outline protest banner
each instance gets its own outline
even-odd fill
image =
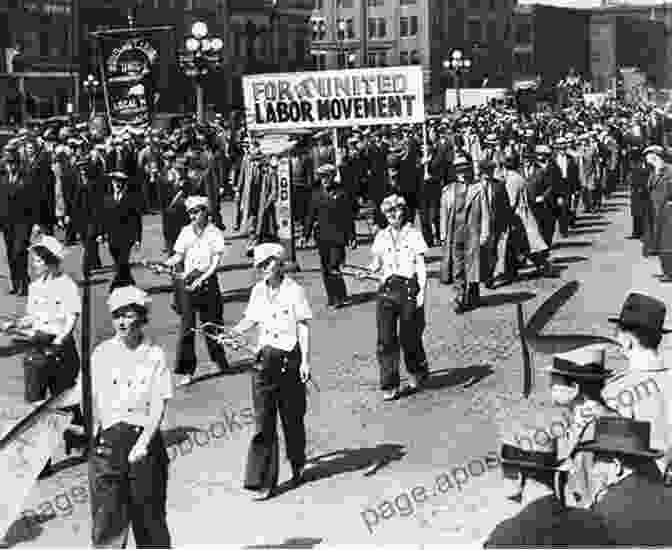
[[[24,503],[35,483],[38,476],[60,441],[64,430],[71,423],[71,414],[47,409],[41,409],[42,413],[36,416],[29,415],[34,422],[29,427],[12,437],[0,452],[0,485],[3,489],[0,499],[0,537],[4,536],[11,525],[20,516]],[[14,432],[11,423],[5,423],[0,429],[3,435],[7,432]]]
[[[156,92],[154,71],[159,55],[156,33],[148,32],[144,34],[140,28],[126,34],[119,33],[111,35],[98,34],[99,48],[99,62],[108,119],[112,133],[116,133],[129,128],[146,128],[150,126],[153,118]]]
[[[459,93],[461,106],[464,108],[486,106],[493,100],[498,100],[505,101],[508,89],[500,88],[460,88]],[[448,88],[445,92],[445,107],[449,110],[457,108],[457,97],[458,91],[454,88]]]
[[[325,71],[251,75],[243,77],[243,88],[248,127],[251,131],[295,130],[301,128],[333,128],[366,125],[421,123],[425,119],[423,75],[421,66],[352,69]]]

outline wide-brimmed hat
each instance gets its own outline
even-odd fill
[[[554,355],[552,365],[544,369],[551,374],[555,374],[578,380],[601,380],[609,377],[613,373],[609,370],[605,369],[605,352],[604,348],[596,347],[584,347],[564,353],[559,353]]]
[[[107,302],[110,312],[113,313],[121,308],[136,305],[148,310],[151,302],[150,298],[144,290],[134,286],[125,286],[114,289],[108,298]]]
[[[453,167],[456,172],[473,171],[473,163],[471,159],[464,155],[456,155],[453,162]]]
[[[199,208],[209,209],[209,199],[204,196],[188,196],[185,201],[185,205],[187,212]]]
[[[47,235],[43,235],[39,241],[30,246],[30,250],[34,250],[40,248],[47,250],[50,254],[56,258],[61,261],[65,258],[65,250],[62,244],[55,237]]]
[[[609,318],[608,321],[617,324],[623,328],[638,328],[648,330],[657,333],[666,334],[672,332],[670,329],[663,327],[666,315],[666,307],[664,302],[650,296],[640,293],[632,292],[627,297],[622,307],[620,316]]]
[[[550,147],[546,145],[538,145],[535,149],[535,155],[540,158],[546,158],[552,155],[552,151]]]
[[[255,267],[257,267],[270,258],[284,259],[286,254],[285,248],[280,243],[263,243],[255,246],[253,253],[253,263]]]
[[[330,175],[334,174],[336,171],[336,166],[330,163],[325,163],[320,166],[316,171],[317,175],[323,176]]]
[[[599,417],[593,425],[593,432],[592,437],[588,433],[576,447],[574,452],[581,451],[633,456],[647,458],[660,458],[665,453],[661,450],[650,449],[650,442],[651,424],[646,421],[638,421],[628,418],[613,416]],[[587,436],[592,438],[587,440]]]

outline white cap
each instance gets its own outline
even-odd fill
[[[113,312],[123,307],[133,305],[137,305],[148,309],[151,300],[146,292],[135,286],[126,286],[124,287],[119,287],[112,291],[107,301],[110,312]]]
[[[63,246],[55,237],[47,235],[43,235],[39,241],[33,244],[30,248],[32,250],[38,247],[46,248],[50,253],[54,256],[60,260],[63,260],[65,256],[65,251]]]
[[[257,245],[254,249],[254,255],[253,262],[255,267],[259,266],[263,262],[272,257],[280,259],[284,259],[285,255],[285,250],[283,246],[277,243],[264,243]]]
[[[203,196],[190,196],[185,200],[185,204],[187,211],[191,211],[193,209],[202,207],[207,209],[209,206],[209,201],[207,197]]]
[[[380,206],[381,212],[385,212],[387,209],[399,206],[406,206],[406,201],[402,195],[393,194],[384,198]]]

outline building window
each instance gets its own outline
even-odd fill
[[[314,65],[317,70],[326,70],[327,66],[326,65],[326,54],[316,54],[318,55],[313,55],[313,59]]]
[[[468,40],[472,42],[482,42],[482,26],[480,20],[469,20],[468,23]]]
[[[356,36],[354,23],[354,19],[349,17],[346,21],[346,35],[348,39],[354,39]]]
[[[400,37],[412,37],[417,35],[418,31],[418,16],[402,16],[400,19]]]
[[[532,74],[532,56],[530,52],[514,52],[514,71],[521,74]]]
[[[384,4],[384,0],[367,0],[367,3],[368,7],[376,7],[383,6]]]
[[[369,18],[368,23],[368,38],[383,38],[387,35],[386,30],[386,22],[385,18]]]
[[[421,60],[420,55],[418,50],[413,50],[411,53],[410,60],[410,64],[417,65],[421,64]]]
[[[408,65],[409,63],[409,52],[407,51],[400,51],[400,65]]]
[[[324,5],[323,4],[323,0],[314,0],[314,9],[319,10],[323,9]]]
[[[342,19],[337,19],[336,24],[337,36],[337,40],[344,40],[345,36],[345,21]]]
[[[470,2],[469,4],[471,9],[476,10],[480,9],[481,5],[481,0],[470,0]]]
[[[386,67],[387,65],[387,52],[383,51],[382,52],[378,52],[378,61],[377,65],[380,67]]]
[[[415,5],[417,4],[417,0],[401,0],[400,3],[400,5]]]
[[[337,0],[337,7],[342,8],[352,8],[353,6],[353,0]]]
[[[531,39],[532,29],[530,23],[526,22],[521,22],[516,25],[516,44],[526,44],[531,43]]]
[[[375,52],[368,52],[367,61],[367,65],[370,67],[375,67],[377,58]]]
[[[494,45],[498,40],[498,35],[497,22],[494,20],[489,20],[487,26],[487,41]]]
[[[495,11],[496,9],[496,0],[489,0],[489,10],[491,11]]]

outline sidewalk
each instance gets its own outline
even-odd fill
[[[295,278],[305,285],[314,310],[312,367],[322,392],[310,392],[308,422],[310,461],[306,484],[266,502],[252,502],[241,486],[247,447],[252,432],[250,382],[246,372],[212,376],[176,393],[163,427],[169,443],[183,440],[180,447],[171,448],[171,477],[169,482],[168,519],[175,545],[221,543],[236,545],[282,545],[306,548],[337,544],[378,544],[467,543],[480,540],[510,509],[501,491],[500,474],[492,459],[499,446],[497,436],[500,426],[514,420],[525,410],[534,410],[549,400],[545,376],[536,375],[532,398],[523,402],[521,356],[514,303],[523,301],[526,318],[551,294],[569,280],[581,281],[579,292],[561,310],[545,332],[611,334],[607,316],[617,314],[626,292],[635,287],[670,301],[672,286],[662,285],[653,275],[660,271],[656,260],[642,260],[638,243],[623,238],[631,232],[627,196],[621,192],[609,200],[605,217],[581,217],[577,230],[553,249],[553,263],[559,278],[526,281],[485,293],[485,306],[464,316],[455,316],[449,306],[449,292],[436,280],[440,250],[434,248],[429,255],[431,273],[425,339],[432,375],[427,391],[394,403],[381,403],[375,354],[375,304],[370,300],[371,284],[348,280],[349,289],[362,302],[338,312],[328,312],[315,251],[299,251],[300,272]],[[30,529],[21,521],[12,528],[12,540],[42,546],[89,546],[89,509],[83,494],[87,469],[81,464],[37,485],[25,507],[53,512],[56,517]],[[169,308],[170,294],[156,293],[148,330],[173,357],[178,320]],[[237,270],[220,274],[221,288],[231,296],[225,307],[225,322],[236,322],[246,302],[244,289],[251,283],[251,270]],[[104,301],[107,284],[95,287],[96,339],[110,331]],[[1,360],[10,378],[10,395],[21,397],[23,389],[19,359]],[[349,254],[348,263],[363,265],[368,261],[368,244]],[[165,284],[165,280],[137,271],[140,286]],[[209,369],[203,342],[199,342],[199,375]],[[280,477],[281,484],[292,475],[283,456]],[[436,485],[444,473],[452,475],[453,488]],[[13,298],[0,295],[1,307],[17,307]],[[537,370],[550,360],[537,354],[533,358]],[[422,503],[414,502],[410,492],[423,493]],[[149,251],[161,249],[148,241],[144,245]],[[610,366],[621,359],[609,353]],[[232,264],[242,259],[232,252]]]

